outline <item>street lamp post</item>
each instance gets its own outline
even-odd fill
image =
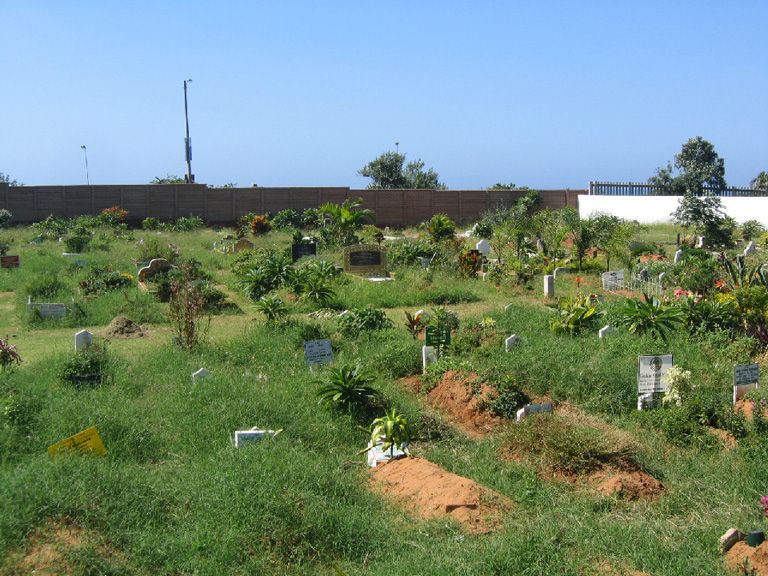
[[[194,176],[191,170],[191,164],[192,154],[191,141],[189,133],[188,106],[187,89],[188,82],[192,82],[191,78],[183,81],[184,93],[185,123],[186,130],[185,145],[185,155],[187,167],[187,173],[185,179],[187,183],[194,183]]]
[[[87,153],[87,149],[85,145],[81,145],[80,148],[82,149],[84,153],[85,167],[87,184],[90,185],[89,175],[88,160]]]

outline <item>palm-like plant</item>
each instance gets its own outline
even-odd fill
[[[429,221],[426,226],[426,229],[433,241],[438,242],[444,239],[453,237],[455,230],[455,223],[445,214],[440,213],[434,215]]]
[[[629,332],[640,334],[649,333],[655,337],[659,337],[667,344],[667,334],[675,329],[685,321],[682,312],[677,308],[665,305],[656,296],[650,297],[643,293],[643,300],[630,299],[626,303],[619,318],[619,323],[627,328]]]
[[[550,329],[554,332],[560,334],[564,333],[572,335],[578,334],[584,330],[595,326],[596,320],[605,313],[595,305],[588,296],[582,298],[578,297],[571,299],[562,299],[558,305],[558,315],[550,317]]]
[[[339,242],[343,241],[347,238],[353,236],[353,231],[361,227],[366,220],[373,218],[374,214],[372,210],[359,208],[362,204],[361,198],[348,198],[341,205],[332,203],[328,203],[321,205],[318,209],[321,214],[327,218],[329,222],[328,227],[332,232],[332,236]]]
[[[411,314],[407,311],[404,312],[406,319],[404,324],[414,340],[417,339],[418,334],[424,329],[424,325],[420,314]]]
[[[393,408],[386,412],[384,416],[377,418],[372,422],[370,430],[370,439],[372,447],[381,442],[383,451],[389,450],[392,457],[395,449],[404,449],[410,441],[411,435],[409,422],[404,416],[398,413],[395,408]]]
[[[288,310],[283,300],[275,294],[270,294],[261,297],[255,304],[256,309],[266,317],[267,323],[273,324],[284,318],[288,314]]]
[[[353,367],[346,365],[330,370],[326,383],[322,385],[318,392],[318,403],[330,404],[350,411],[354,408],[363,408],[379,396],[378,391],[369,385],[374,379],[359,366]]]
[[[335,292],[328,284],[324,277],[310,273],[305,279],[301,287],[301,292],[303,298],[320,306],[324,307],[331,303],[335,297]]]
[[[747,266],[743,257],[737,256],[735,263],[722,256],[722,260],[726,273],[726,278],[729,288],[733,289],[742,288],[749,288],[750,286],[757,285],[768,287],[768,276],[760,264],[752,266]]]

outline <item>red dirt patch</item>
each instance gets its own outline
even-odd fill
[[[665,255],[653,254],[648,254],[639,256],[639,263],[645,263],[651,261],[665,261],[666,259]]]
[[[768,541],[764,542],[757,547],[753,548],[743,541],[737,543],[725,554],[725,562],[728,568],[739,574],[759,576],[768,576]]]
[[[423,518],[431,518],[448,516],[456,520],[473,533],[486,533],[500,526],[502,514],[511,508],[512,502],[506,497],[469,479],[453,474],[426,460],[413,457],[392,460],[371,470],[374,491],[398,499],[405,506]]]
[[[421,379],[418,375],[413,375],[415,376],[410,376],[399,379],[398,382],[401,386],[412,392],[417,393],[421,391],[422,384]]]
[[[652,499],[659,495],[664,489],[663,483],[641,470],[631,471],[612,469],[605,469],[589,475],[588,482],[596,486],[597,491],[606,496],[616,495],[626,500]]]
[[[471,373],[467,374],[460,371],[448,371],[443,376],[441,380],[427,395],[427,399],[430,404],[444,413],[449,421],[453,422],[465,430],[470,437],[479,437],[491,432],[494,427],[503,421],[502,419],[483,409],[484,402],[488,401],[493,391],[491,387],[486,384],[480,382],[480,378],[477,374]]]
[[[730,433],[724,430],[712,427],[709,427],[709,432],[714,436],[720,440],[722,444],[724,449],[729,450],[734,449],[737,445],[737,441],[735,437]]]
[[[746,419],[751,421],[753,417],[754,405],[754,401],[750,400],[738,400],[734,406],[734,411],[743,413]],[[763,409],[763,415],[768,417],[768,410]]]

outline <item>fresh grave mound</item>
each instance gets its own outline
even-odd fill
[[[494,390],[482,381],[477,374],[458,371],[446,371],[436,386],[427,394],[427,399],[430,404],[445,414],[448,420],[453,422],[465,430],[470,437],[478,437],[489,433],[497,425],[502,422],[502,418],[494,415],[485,409],[486,403],[490,400]]]
[[[768,541],[763,542],[758,546],[754,548],[745,542],[741,541],[736,543],[725,555],[725,562],[729,569],[733,570],[736,574],[744,574],[756,576],[768,576]]]
[[[44,527],[39,528],[29,536],[28,543],[25,550],[10,553],[0,567],[0,572],[14,574],[32,574],[49,575],[79,573],[83,561],[88,562],[87,556],[94,555],[99,558],[100,562],[110,564],[102,567],[109,569],[117,569],[121,572],[126,568],[124,554],[106,545],[97,533],[82,528],[67,518],[48,522]]]
[[[406,457],[380,464],[371,470],[373,489],[378,492],[394,498],[405,507],[414,511],[423,518],[431,518],[447,516],[456,520],[473,533],[487,533],[500,525],[502,514],[511,508],[512,502],[506,497],[467,478],[451,473],[424,459],[413,457]]]
[[[665,490],[662,482],[646,473],[638,463],[638,444],[630,434],[614,427],[567,404],[562,404],[555,413],[528,416],[507,429],[503,442],[505,456],[515,461],[528,461],[536,465],[541,476],[587,486],[606,496],[615,495],[627,500],[652,499]]]
[[[747,420],[752,420],[754,411],[755,404],[754,400],[742,399],[736,402],[734,406],[734,412],[742,412]],[[763,416],[768,416],[768,409],[763,405],[762,412]]]
[[[137,324],[125,316],[118,316],[112,320],[105,330],[103,335],[108,338],[136,338],[143,337],[145,334],[144,330]]]

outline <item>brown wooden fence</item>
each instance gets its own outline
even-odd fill
[[[477,219],[484,211],[499,205],[510,206],[526,191],[452,190],[363,190],[342,187],[298,188],[210,188],[202,184],[156,185],[32,186],[11,187],[0,183],[0,207],[12,211],[15,222],[26,223],[42,220],[48,216],[69,217],[98,213],[106,207],[120,206],[129,212],[129,220],[135,224],[148,217],[169,220],[184,216],[197,215],[209,223],[229,224],[248,212],[273,214],[286,208],[301,211],[327,202],[340,203],[351,197],[362,197],[364,207],[374,210],[378,225],[397,227],[413,225],[424,221],[437,213],[444,213],[459,223]],[[567,206],[578,208],[578,194],[586,191],[568,190],[540,190],[542,208],[558,209]]]

